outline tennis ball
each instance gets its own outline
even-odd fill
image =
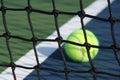
[[[75,62],[88,62],[89,60],[86,48],[85,46],[79,46],[74,44],[66,43],[65,44],[65,50],[66,54],[69,58],[70,59]],[[79,30],[77,30],[73,32],[68,36],[67,40],[70,41],[77,43],[84,44],[85,42],[84,33],[83,35],[83,30],[81,29]],[[86,30],[87,40],[89,44],[98,46],[99,44],[99,42],[97,38],[94,34],[95,33],[90,32],[92,31]],[[91,47],[90,50],[90,54],[92,60],[97,54],[99,50],[100,49],[96,48]]]

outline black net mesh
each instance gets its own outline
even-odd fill
[[[109,18],[103,18],[95,16],[93,16],[89,14],[85,13],[84,9],[83,8],[83,0],[79,0],[80,10],[76,12],[63,11],[59,11],[56,7],[55,0],[51,0],[53,8],[52,11],[49,11],[37,9],[32,8],[30,0],[27,0],[27,4],[25,8],[10,8],[6,6],[4,0],[1,0],[0,2],[1,6],[0,10],[2,17],[2,24],[4,25],[0,27],[4,27],[4,30],[2,34],[0,34],[0,39],[5,39],[4,42],[6,45],[6,46],[10,60],[7,62],[9,62],[8,64],[4,63],[2,63],[1,62],[0,67],[10,67],[12,71],[12,74],[14,78],[14,80],[17,80],[16,74],[15,73],[16,67],[27,69],[32,69],[37,71],[37,75],[36,76],[38,80],[42,79],[41,78],[41,74],[40,71],[42,70],[46,70],[55,72],[64,74],[65,76],[65,80],[70,80],[69,75],[71,73],[80,73],[78,74],[88,73],[92,74],[94,80],[100,80],[98,79],[97,79],[97,75],[102,74],[102,75],[106,75],[115,77],[119,77],[120,79],[120,74],[111,73],[104,71],[97,70],[94,64],[94,63],[91,58],[89,50],[92,47],[101,49],[105,49],[109,50],[109,49],[114,51],[114,55],[116,60],[119,66],[120,64],[120,60],[118,55],[119,53],[120,48],[117,44],[116,40],[114,27],[116,22],[120,22],[120,19],[116,18],[114,18],[112,14],[112,10],[110,2],[110,0],[106,0],[107,4],[108,2],[109,12]],[[82,20],[86,17],[110,23],[110,27],[112,40],[112,45],[108,46],[97,46],[90,44],[87,42],[87,38],[85,29],[84,20]],[[58,44],[58,49],[63,61],[64,65],[64,70],[55,69],[46,67],[41,67],[41,65],[39,63],[38,55],[36,49],[36,45],[38,41],[42,41],[57,42]],[[78,15],[80,19],[82,28],[84,33],[85,39],[85,43],[83,44],[79,44],[74,42],[68,41],[63,39],[60,32],[58,22],[58,16],[61,15]],[[87,70],[78,70],[70,69],[68,68],[66,59],[64,53],[62,49],[62,43],[68,43],[81,46],[85,46],[87,50],[90,65],[90,69],[86,71]],[[13,59],[13,54],[11,50],[10,43],[10,41],[11,39],[22,40],[22,41],[31,42],[33,46],[32,48],[34,49],[34,53],[36,60],[36,65],[35,65],[32,67],[25,66],[17,64],[15,64],[15,61]],[[54,16],[55,28],[57,32],[57,37],[54,39],[52,39],[38,38],[35,33],[33,23],[32,25],[31,13],[36,13],[50,15]],[[6,20],[7,16],[7,12],[9,12],[9,11],[13,12],[17,11],[21,12],[27,12],[27,18],[29,26],[29,29],[31,33],[30,35],[33,37],[27,38],[20,36],[16,36],[12,34],[11,33],[9,29],[9,25],[7,23],[8,21]],[[61,80],[63,80],[62,77]]]

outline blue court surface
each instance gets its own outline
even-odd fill
[[[114,74],[120,75],[120,67],[117,62],[115,58],[114,51],[109,49],[100,49],[98,55],[94,58],[93,62],[95,67],[97,71],[102,71]],[[86,29],[88,29],[92,31],[97,36],[101,46],[111,46],[113,43],[111,35],[111,31],[110,24],[109,22],[100,21],[100,20],[93,19],[86,25]],[[56,50],[54,53],[41,64],[41,67],[47,67],[59,70],[64,70],[64,67],[62,58],[60,57],[59,50]],[[63,73],[59,73],[51,71],[43,70],[40,71],[41,75],[41,80],[66,80],[65,74]],[[75,63],[71,61],[65,56],[67,61],[67,65],[68,69],[79,70],[83,70],[87,71],[87,70],[91,69],[91,67],[89,63]],[[94,80],[92,74],[90,73],[76,73],[70,72],[69,75],[69,80]],[[118,19],[120,19],[120,0],[115,0],[112,4],[112,8],[113,16]],[[116,21],[114,29],[115,33],[116,43],[117,41],[118,46],[120,46],[120,23]],[[107,75],[101,74],[97,74],[97,80],[120,80],[120,77],[115,77]],[[37,80],[36,71],[34,71],[28,75],[24,80]],[[108,8],[105,8],[102,12],[97,15],[98,16],[104,18],[108,18],[109,16]],[[64,53],[65,53],[64,48],[64,44],[62,47]],[[120,58],[120,51],[118,54]]]

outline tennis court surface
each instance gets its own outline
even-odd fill
[[[34,49],[30,50],[26,55],[16,62],[16,64],[24,66],[30,66],[28,67],[24,67],[18,66],[15,68],[16,78],[18,80],[22,80],[20,79],[27,80],[75,80],[120,80],[120,36],[119,38],[120,32],[120,9],[119,11],[120,4],[120,0],[114,0],[116,1],[110,0],[96,0],[92,5],[88,6],[85,10],[86,14],[89,14],[95,16],[95,17],[88,16],[84,16],[86,17],[83,21],[85,25],[84,27],[89,30],[93,32],[97,37],[100,43],[99,52],[97,56],[92,60],[92,63],[76,63],[69,60],[65,53],[64,46],[64,41],[63,42],[62,44],[58,41],[53,42],[52,40],[56,39],[54,38],[59,39],[59,34],[63,39],[64,40],[66,40],[67,36],[73,31],[82,27],[81,24],[80,18],[77,16],[74,17],[65,24],[60,28],[59,29],[60,34],[57,30],[46,39],[51,39],[51,42],[48,41],[42,42]],[[0,74],[0,80],[9,80],[7,79],[13,80],[14,76],[10,76],[12,75],[10,67],[4,71],[4,72]],[[39,63],[40,63],[39,67],[34,65],[36,65],[36,60],[35,56],[33,59],[33,54],[35,50],[36,50],[39,60],[38,58]],[[108,5],[109,1],[111,1],[111,7],[109,6]],[[109,21],[110,17],[115,19],[111,19],[111,23],[110,20]],[[55,19],[57,19],[56,16]]]

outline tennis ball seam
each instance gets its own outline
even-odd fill
[[[75,45],[77,46],[80,53],[81,56],[82,54],[82,58],[81,61],[84,57],[84,55],[81,49],[81,46]],[[76,39],[78,42],[78,43],[82,42],[78,39],[79,38],[73,35],[71,36]]]

